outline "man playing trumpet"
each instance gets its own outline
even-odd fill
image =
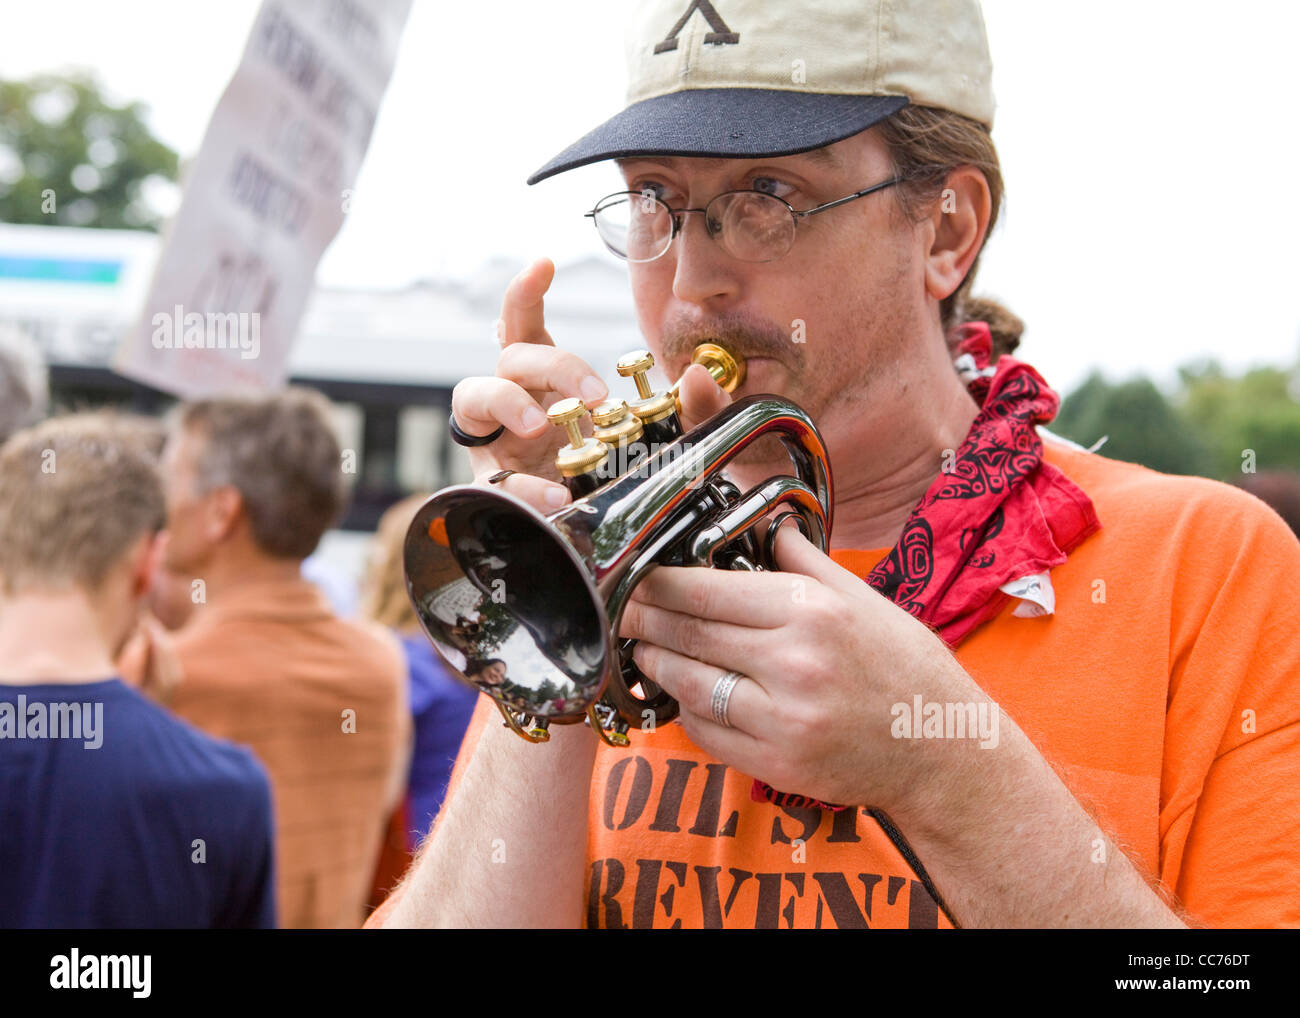
[[[643,672],[681,703],[680,719],[611,749],[581,726],[553,726],[549,742],[532,746],[506,729],[483,697],[432,838],[373,925],[858,927],[1293,925],[1300,922],[1292,832],[1300,818],[1299,543],[1261,502],[1212,481],[1165,476],[1089,453],[1038,430],[1056,413],[1057,397],[1031,367],[1009,356],[1020,334],[968,295],[1003,193],[992,130],[991,69],[981,15],[974,3],[817,1],[795,16],[757,0],[657,0],[639,5],[631,31],[629,107],[540,169],[531,180],[614,157],[626,184],[591,210],[604,244],[628,260],[639,325],[661,368],[680,383],[683,425],[690,430],[740,395],[776,392],[808,411],[827,443],[836,483],[831,554],[825,556],[788,525],[776,540],[781,573],[659,567],[641,584],[621,623]],[[497,376],[466,379],[454,389],[453,414],[479,480],[512,469],[500,487],[548,513],[570,499],[551,466],[560,441],[544,411],[562,396],[598,403],[608,388],[546,333],[542,304],[554,268],[542,260],[513,280],[504,299]],[[702,341],[716,341],[746,359],[746,382],[729,396],[689,357]],[[727,470],[743,490],[789,467],[783,452],[758,443]]]

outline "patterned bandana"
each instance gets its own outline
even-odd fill
[[[990,368],[992,338],[987,323],[973,322],[959,327],[954,364],[981,408],[966,439],[909,516],[897,544],[864,581],[935,631],[952,647],[1001,611],[1011,597],[1000,588],[1012,581],[1044,572],[1065,562],[1068,553],[1101,527],[1089,497],[1057,468],[1044,460],[1035,424],[1051,422],[1059,407],[1059,398],[1032,366],[1004,355]],[[756,779],[750,798],[795,807],[844,809],[803,795],[779,792]]]

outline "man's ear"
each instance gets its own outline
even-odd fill
[[[933,238],[926,260],[926,293],[937,301],[942,301],[958,289],[980,251],[991,217],[991,197],[988,184],[982,172],[972,166],[959,166],[950,173],[940,197],[932,210],[929,223]]]
[[[142,535],[130,552],[128,559],[131,597],[136,601],[143,599],[149,592],[155,571],[161,564],[166,542],[167,531],[163,530]]]
[[[244,511],[244,504],[242,496],[238,489],[232,485],[224,485],[209,492],[205,498],[205,506],[204,511],[206,536],[211,543],[215,544],[225,540],[234,532]]]

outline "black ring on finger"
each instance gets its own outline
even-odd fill
[[[495,431],[488,435],[482,436],[472,436],[461,430],[457,423],[453,412],[449,416],[449,423],[452,439],[459,445],[466,447],[476,447],[489,444],[501,436],[506,429],[504,425],[499,426]]]

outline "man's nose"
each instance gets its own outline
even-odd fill
[[[738,263],[728,255],[708,232],[705,212],[694,210],[681,215],[679,228],[668,255],[676,259],[673,284],[674,296],[683,301],[703,306],[721,304],[739,293]]]

